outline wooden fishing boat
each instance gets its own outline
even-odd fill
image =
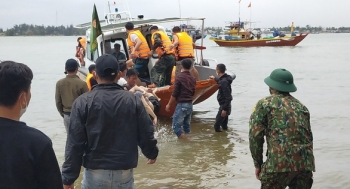
[[[268,37],[262,38],[260,31],[255,34],[251,31],[245,29],[245,24],[250,22],[243,22],[237,21],[239,22],[230,22],[230,26],[225,26],[229,29],[225,33],[224,40],[222,37],[212,38],[213,41],[220,46],[239,47],[247,47],[270,46],[295,46],[303,40],[304,40],[308,33],[304,34],[299,33],[298,37],[294,32],[294,23],[292,23],[291,28],[291,33],[294,35],[288,36],[284,34],[280,34],[277,30],[276,36],[272,37]]]
[[[298,36],[283,37],[279,37],[264,39],[255,39],[257,40],[245,39],[229,40],[221,39],[212,39],[214,42],[220,46],[239,47],[249,47],[268,46],[295,46],[303,40],[304,40],[308,33],[304,34],[301,34]]]
[[[128,47],[126,39],[127,39],[127,34],[124,27],[126,22],[133,22],[135,29],[140,31],[145,37],[151,49],[151,35],[149,28],[154,25],[157,25],[159,29],[165,32],[165,28],[159,24],[175,22],[181,23],[192,21],[201,22],[202,28],[202,33],[204,33],[204,18],[174,18],[152,19],[144,19],[142,14],[137,17],[139,18],[132,18],[129,12],[125,11],[123,12],[106,13],[105,18],[104,25],[101,25],[103,35],[97,36],[98,48],[94,53],[90,49],[90,29],[91,24],[87,23],[75,26],[77,28],[86,28],[86,58],[85,56],[86,67],[80,67],[78,75],[84,81],[88,72],[87,67],[97,59],[101,55],[105,52],[109,54],[113,52],[113,46],[117,43],[121,45],[121,52],[125,53],[127,58],[129,56]],[[203,47],[203,38],[201,38],[200,44],[196,49],[198,56],[196,57],[195,66],[199,73],[200,79],[196,84],[196,91],[193,100],[193,104],[197,104],[203,102],[215,93],[218,89],[218,85],[214,80],[210,80],[209,76],[217,74],[215,68],[217,61],[214,59],[203,59],[203,51],[206,47]],[[160,99],[161,108],[158,115],[169,117],[173,115],[175,107],[173,105],[170,112],[165,111],[165,108],[170,98],[174,88],[173,86],[164,86],[157,89],[156,94]],[[149,72],[159,58],[155,55],[153,55],[149,60],[148,68]],[[139,78],[148,84],[150,84],[149,78]],[[234,79],[235,77],[234,73],[229,73]],[[212,68],[208,65],[213,63]]]

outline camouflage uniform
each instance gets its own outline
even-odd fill
[[[312,171],[315,171],[313,151],[313,138],[310,123],[310,115],[308,109],[299,101],[288,93],[296,91],[295,85],[295,90],[280,92],[262,99],[257,103],[250,118],[249,125],[249,137],[250,149],[254,163],[256,168],[261,168],[260,179],[262,189],[277,189],[289,187],[291,189],[309,189],[312,185]],[[267,159],[263,163],[263,152],[264,136],[266,136],[267,146]],[[265,78],[265,82],[272,88],[269,84]],[[291,84],[288,80],[286,83]],[[277,89],[279,85],[275,85]],[[292,77],[292,84],[294,85]]]
[[[170,85],[171,75],[172,69],[173,67],[176,63],[175,56],[172,54],[165,54],[161,57],[159,57],[159,59],[157,63],[154,66],[151,71],[151,82],[158,86],[158,87],[166,85]],[[153,50],[162,45],[162,42],[159,34],[155,34],[154,37],[154,42]]]

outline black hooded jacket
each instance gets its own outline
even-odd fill
[[[217,81],[219,89],[218,90],[217,100],[218,100],[220,107],[221,108],[226,111],[228,111],[231,105],[232,97],[232,91],[231,84],[233,80],[233,78],[229,75],[225,73],[225,74],[220,77],[215,77],[216,82]]]
[[[154,128],[152,122],[143,105],[140,99],[132,93],[125,91],[117,84],[108,84],[104,85],[98,84],[93,87],[92,91],[85,93],[77,98],[73,104],[70,119],[65,155],[65,161],[62,167],[62,176],[63,184],[70,185],[78,178],[80,172],[81,166],[91,169],[120,170],[125,170],[137,167],[138,157],[138,145],[143,153],[148,159],[155,159],[158,155],[157,141],[154,137]]]

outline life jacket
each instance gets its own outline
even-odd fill
[[[131,38],[131,34],[135,34],[141,41],[142,42],[138,50],[134,52],[138,55],[139,58],[148,58],[149,55],[148,55],[150,51],[149,47],[145,38],[139,30],[135,30],[128,33],[128,37],[127,42],[129,47],[129,49],[131,53],[135,47],[136,43],[132,42]]]
[[[80,45],[84,48],[85,51],[86,49],[86,38],[84,37],[79,40]]]
[[[156,49],[156,53],[157,53],[159,58],[163,56],[165,54],[174,54],[174,49],[170,50],[170,46],[172,45],[171,41],[168,35],[164,32],[160,30],[157,31],[153,33],[151,39],[152,37],[152,45],[154,45],[154,36],[155,34],[159,34],[161,36],[162,46],[161,46]]]
[[[181,32],[174,34],[178,37],[179,43],[178,41],[178,45],[175,51],[175,55],[177,60],[180,58],[194,58],[194,54],[193,41],[192,37],[191,37],[185,32]]]
[[[90,81],[93,76],[93,74],[92,73],[88,73],[86,77],[86,82],[89,90],[90,92],[92,88],[91,83]]]

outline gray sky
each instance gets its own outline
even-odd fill
[[[250,16],[250,11],[252,11],[252,21],[256,21],[255,27],[278,27],[287,26],[294,22],[296,26],[306,26],[306,25],[327,27],[331,26],[338,27],[345,26],[349,27],[350,7],[350,0],[241,0],[241,20],[249,20]],[[13,27],[14,25],[23,23],[41,25],[56,25],[56,10],[57,12],[57,25],[63,25],[78,24],[92,21],[91,16],[94,2],[95,3],[99,14],[99,18],[102,19],[104,14],[108,9],[107,0],[0,0],[0,28],[4,29]],[[238,21],[239,0],[138,0],[127,0],[133,18],[142,13],[147,18],[179,17],[179,1],[181,6],[181,13],[182,17],[206,17],[205,26],[224,26],[226,21]],[[112,10],[114,10],[113,2],[119,4],[119,11],[125,7],[125,3],[121,4],[124,0],[110,0]],[[251,10],[247,7],[251,1],[252,5]]]

